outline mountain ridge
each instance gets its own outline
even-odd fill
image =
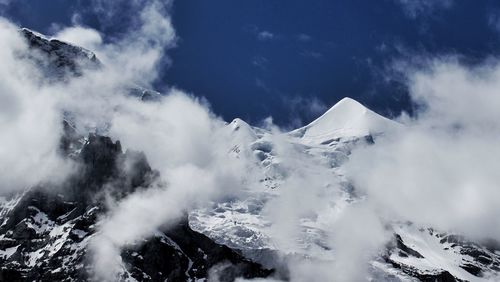
[[[398,123],[382,116],[372,111],[357,101],[346,96],[319,117],[307,125],[291,131],[290,135],[301,138],[310,143],[321,143],[328,139],[349,138],[361,137],[379,134],[391,130],[399,125]]]
[[[180,281],[207,280],[211,269],[222,269],[217,277],[222,281],[233,281],[239,278],[270,277],[287,281],[291,278],[284,259],[306,258],[313,262],[332,263],[335,259],[335,252],[328,244],[327,228],[338,212],[352,203],[361,200],[355,188],[342,173],[342,166],[355,148],[377,142],[374,137],[400,126],[397,122],[382,117],[351,98],[344,98],[310,124],[284,134],[253,127],[239,118],[228,124],[234,146],[226,149],[237,158],[248,152],[257,165],[258,187],[248,188],[241,199],[230,198],[188,212],[185,217],[169,228],[161,228],[151,237],[125,247],[120,255],[125,264],[117,280],[130,281]],[[65,121],[61,145],[62,154],[82,164],[82,169],[62,184],[66,187],[46,186],[33,187],[9,199],[3,198],[0,202],[0,281],[30,281],[36,279],[43,281],[92,281],[92,266],[86,256],[88,242],[97,231],[95,224],[106,211],[102,192],[105,187],[121,187],[108,191],[117,201],[138,190],[145,189],[159,174],[148,163],[144,154],[132,151],[123,152],[120,141],[97,134],[81,135],[75,132],[69,121]],[[371,262],[370,274],[376,280],[405,281],[485,281],[490,273],[500,273],[500,247],[469,241],[456,235],[436,231],[428,227],[396,222],[387,227],[394,235],[382,253]],[[302,183],[301,187],[287,187],[287,179],[293,172],[284,165],[283,159],[297,157],[296,161],[305,174],[314,176],[318,167],[324,168],[329,182],[319,184],[321,198],[327,200],[327,209],[321,214],[309,214],[299,218],[298,244],[278,249],[270,224],[265,217],[265,209],[277,204],[275,200],[292,188],[304,193],[292,211],[300,208],[302,200],[307,200],[309,183]],[[26,30],[31,48],[56,58],[50,61],[56,79],[65,79],[58,74],[67,74],[67,68],[80,65],[70,60],[89,57],[83,53],[74,58],[71,52],[55,51],[59,48],[72,48]],[[125,159],[133,159],[134,173],[122,170]],[[144,101],[149,90],[142,88],[131,94]],[[280,152],[282,144],[291,151]],[[69,74],[81,75],[82,68]]]

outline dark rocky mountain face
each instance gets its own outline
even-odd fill
[[[146,189],[150,184],[159,179],[159,173],[150,167],[144,153],[129,151],[123,152],[119,141],[112,141],[109,137],[93,134],[86,137],[79,135],[68,120],[64,120],[64,134],[61,138],[60,153],[62,157],[72,161],[77,168],[63,183],[43,183],[14,195],[0,196],[0,281],[93,281],[93,263],[90,259],[89,244],[98,231],[96,225],[99,220],[109,210],[105,203],[108,197],[118,200],[139,189]],[[219,270],[218,277],[221,281],[233,281],[238,277],[266,277],[273,272],[246,259],[236,252],[191,229],[186,217],[176,224],[163,228],[153,236],[123,249],[121,257],[128,271],[116,280],[129,281],[193,281],[207,277],[211,268]],[[69,77],[80,76],[85,71],[97,70],[103,66],[92,52],[54,39],[49,39],[23,28],[22,33],[30,47],[30,54],[22,54],[33,60],[50,81],[63,81]],[[159,93],[131,85],[129,93],[145,101],[156,101],[159,97]]]
[[[96,222],[107,210],[104,202],[106,194],[116,198],[124,197],[137,189],[144,189],[158,177],[158,172],[152,170],[143,154],[129,151],[123,153],[119,141],[114,142],[108,137],[91,134],[77,152],[68,152],[67,147],[79,147],[68,139],[76,142],[75,133],[66,125],[66,134],[61,145],[63,153],[70,155],[80,168],[62,184],[45,184],[32,188],[3,201],[0,207],[0,281],[83,281],[92,280],[92,263],[87,256],[89,243],[96,232]],[[123,276],[121,280],[154,281],[188,281],[207,277],[209,269],[218,264],[224,269],[221,281],[232,281],[238,277],[264,277],[273,272],[249,261],[227,247],[217,244],[207,237],[194,231],[189,226],[186,218],[140,243],[128,246],[122,253],[122,258],[129,272]],[[132,169],[124,169],[123,162],[132,161]]]
[[[31,52],[25,55],[35,62],[48,81],[65,79],[69,76],[78,76],[82,75],[84,70],[92,69],[96,69],[102,66],[101,62],[97,58],[93,52],[55,39],[49,39],[28,29],[23,28],[20,32],[27,42]]]
[[[430,228],[419,230],[424,238],[426,237],[439,243],[443,251],[458,255],[461,259],[460,268],[468,273],[473,277],[483,277],[488,274],[500,271],[500,247],[496,241],[484,242],[481,244],[472,242],[461,236],[443,233],[439,233]],[[422,254],[413,249],[410,242],[406,242],[405,238],[395,233],[394,239],[388,247],[386,255],[384,257],[385,261],[397,269],[399,269],[410,276],[414,277],[421,281],[463,281],[453,276],[449,271],[445,270],[430,272],[424,272],[420,269],[402,263],[403,259],[425,260],[427,254]]]
[[[70,78],[82,76],[87,71],[94,71],[102,69],[104,66],[93,52],[77,46],[55,39],[51,39],[47,38],[42,35],[28,29],[24,28],[19,31],[29,46],[29,52],[26,54],[21,54],[21,58],[27,58],[33,62],[38,68],[43,76],[44,82],[58,82],[65,81]],[[143,101],[157,101],[161,98],[161,94],[155,91],[133,84],[124,87],[124,91],[130,95],[137,97]]]
[[[137,190],[145,189],[159,179],[159,173],[150,167],[144,153],[129,151],[123,152],[120,142],[101,135],[91,134],[85,137],[76,133],[69,120],[64,122],[64,134],[61,138],[60,154],[74,162],[78,169],[62,183],[42,183],[19,194],[0,197],[0,281],[84,281],[93,280],[93,264],[89,257],[89,244],[98,231],[96,225],[101,217],[108,212],[106,204],[107,196],[118,200]],[[119,280],[130,281],[194,281],[205,278],[211,273],[221,281],[232,281],[238,277],[251,278],[268,276],[274,272],[241,256],[238,252],[216,242],[191,228],[185,217],[176,224],[163,228],[153,236],[126,247],[120,252],[127,271]],[[483,277],[489,273],[500,272],[500,248],[496,242],[477,244],[455,235],[438,233],[430,229],[413,230],[409,232],[403,228],[394,232],[394,239],[388,246],[381,260],[409,278],[424,281],[459,281],[452,271],[460,271],[472,280]],[[83,75],[85,71],[99,70],[103,66],[92,52],[54,39],[49,39],[24,28],[21,32],[33,52],[25,55],[36,63],[49,81],[59,81]],[[138,86],[126,86],[127,93],[144,101],[154,102],[162,97],[158,93]],[[444,265],[435,264],[435,256],[454,260],[459,269]],[[359,142],[370,144],[376,142],[376,136],[369,135],[362,140],[351,140],[347,149]],[[258,148],[264,159],[271,149],[264,146]],[[335,145],[342,140],[325,140],[321,145]],[[287,278],[287,269],[277,269],[283,277]],[[355,188],[351,185],[346,188],[355,196]],[[429,269],[418,267],[422,265],[431,266]]]

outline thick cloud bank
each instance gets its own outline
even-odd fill
[[[500,240],[499,234],[500,192],[498,185],[500,177],[497,171],[497,163],[500,157],[500,149],[498,145],[500,134],[500,92],[500,63],[496,60],[491,60],[480,66],[471,67],[460,64],[456,58],[431,59],[423,68],[411,69],[406,74],[411,95],[415,103],[419,104],[421,109],[413,119],[403,115],[400,119],[406,126],[397,133],[380,137],[374,145],[355,150],[345,168],[346,173],[364,199],[362,206],[370,207],[378,217],[373,219],[362,217],[352,221],[351,225],[364,225],[381,220],[385,224],[410,221],[420,226],[431,227],[441,231],[463,234],[474,240],[494,239]]]
[[[158,65],[165,59],[165,51],[175,45],[176,36],[169,17],[167,4],[157,1],[134,1],[138,13],[128,34],[109,44],[98,31],[78,25],[61,29],[54,35],[57,39],[91,48],[102,63],[101,67],[75,76],[68,74],[64,79],[47,82],[39,65],[50,64],[44,56],[29,48],[18,28],[4,19],[0,20],[1,60],[0,74],[3,82],[0,87],[0,127],[2,134],[0,141],[0,190],[5,191],[19,191],[40,182],[61,180],[71,172],[72,164],[60,157],[59,148],[63,117],[70,118],[79,132],[85,134],[91,131],[102,132],[122,141],[125,147],[143,151],[155,169],[160,171],[162,178],[149,189],[133,194],[118,203],[110,201],[110,213],[99,221],[99,230],[91,243],[91,258],[95,261],[97,279],[113,281],[121,270],[120,253],[122,247],[144,237],[153,235],[159,227],[179,219],[193,205],[202,204],[213,198],[231,193],[243,182],[238,178],[244,169],[238,160],[228,158],[224,122],[212,114],[207,103],[178,90],[170,90],[156,102],[144,102],[129,94],[131,88],[148,87],[157,76]],[[124,3],[117,1],[112,4],[106,1],[97,6],[96,14],[108,17],[114,17],[115,7]],[[33,55],[39,60],[31,60]]]
[[[122,247],[154,234],[162,226],[166,226],[180,219],[189,209],[202,206],[220,197],[236,195],[244,182],[245,160],[235,158],[228,154],[229,145],[227,136],[230,132],[223,122],[212,116],[208,109],[196,100],[182,93],[171,93],[158,103],[139,103],[123,104],[123,113],[116,114],[110,132],[132,148],[144,151],[152,165],[160,171],[162,179],[144,191],[132,194],[114,206],[110,214],[101,220],[99,228],[100,232],[92,243],[99,279],[113,280],[114,276],[122,270],[120,252]]]
[[[419,70],[409,74],[410,88],[413,99],[422,106],[422,110],[415,119],[405,119],[407,127],[396,135],[383,137],[374,145],[354,152],[347,170],[359,189],[367,195],[369,200],[384,208],[385,216],[398,217],[394,219],[409,220],[421,224],[435,226],[443,229],[464,232],[470,235],[500,239],[498,215],[500,211],[498,202],[500,191],[498,187],[500,177],[496,171],[496,165],[500,155],[498,144],[500,133],[500,92],[500,66],[497,61],[473,68],[468,68],[451,59],[433,61],[426,70]]]
[[[54,92],[52,86],[44,84],[41,73],[34,67],[31,61],[22,58],[27,54],[28,46],[19,33],[16,27],[4,19],[0,19],[0,62],[0,76],[2,80],[0,87],[0,128],[2,137],[0,139],[0,191],[15,191],[35,184],[42,181],[55,180],[69,171],[70,165],[65,163],[58,155],[58,149],[60,134],[62,130],[61,116],[59,115],[58,100],[60,93]]]

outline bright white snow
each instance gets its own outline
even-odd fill
[[[346,97],[336,104],[321,116],[307,125],[291,132],[291,135],[301,137],[305,143],[309,143],[316,144],[336,139],[343,138],[361,137],[369,135],[374,135],[385,132],[393,128],[398,126],[398,123],[381,116],[367,108],[355,100]]]

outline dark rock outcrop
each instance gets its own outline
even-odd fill
[[[54,80],[65,79],[69,77],[82,75],[84,70],[89,69],[97,69],[102,65],[94,53],[81,47],[75,46],[56,39],[51,39],[47,38],[42,35],[25,28],[20,30],[22,35],[26,40],[32,52],[25,55],[35,62],[40,69],[40,73],[44,74],[44,78],[50,81]]]
[[[105,195],[119,198],[124,197],[138,189],[146,189],[158,176],[158,172],[152,170],[143,154],[129,151],[123,154],[119,141],[114,142],[108,137],[91,134],[78,152],[71,152],[72,158],[78,165],[78,171],[61,184],[46,184],[34,187],[0,204],[0,281],[86,281],[91,279],[93,266],[87,255],[89,242],[96,231],[96,224],[100,216],[106,213]],[[209,268],[221,264],[226,265],[227,271],[223,281],[232,281],[238,277],[265,277],[272,272],[247,260],[227,247],[217,244],[207,237],[190,229],[186,218],[177,224],[168,228],[150,238],[146,238],[139,244],[126,247],[121,256],[128,270],[123,279],[133,278],[139,281],[186,281],[197,278],[207,278]],[[82,142],[75,135],[63,138],[61,148],[78,147],[72,142]],[[70,129],[67,134],[75,134]]]

